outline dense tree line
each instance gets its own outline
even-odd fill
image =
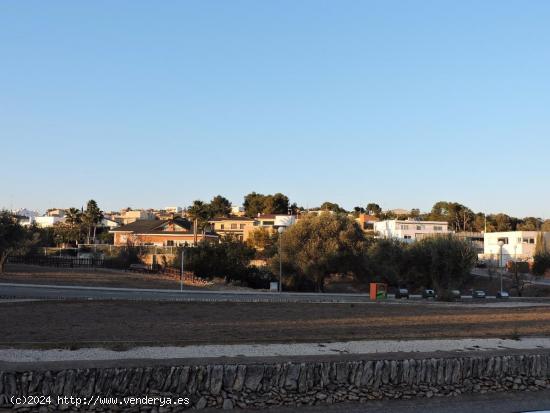
[[[104,217],[103,212],[99,207],[96,201],[92,199],[87,202],[86,209],[69,208],[65,212],[65,218],[64,222],[58,222],[54,224],[52,234],[56,244],[67,243],[95,243],[98,235],[97,229]]]
[[[334,274],[351,274],[360,282],[367,283],[375,281],[387,282],[391,285],[400,285],[412,287],[433,287],[445,291],[456,288],[466,281],[477,259],[473,247],[468,243],[450,236],[429,238],[410,244],[384,239],[376,240],[365,236],[355,221],[344,215],[324,213],[324,214],[307,216],[285,231],[281,236],[281,252],[276,254],[270,262],[275,273],[278,262],[282,261],[284,271],[292,287],[298,289],[305,285],[317,291],[324,291],[325,278]]]

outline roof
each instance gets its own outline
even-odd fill
[[[379,218],[373,215],[366,214],[362,214],[357,218],[360,220],[366,222],[375,222],[379,221]]]
[[[229,217],[225,217],[215,218],[208,221],[211,222],[230,221],[245,221],[252,222],[256,220],[253,218],[238,216],[231,216]]]
[[[132,223],[111,230],[110,232],[129,232],[146,235],[149,234],[160,234],[164,235],[177,234],[194,234],[193,230],[193,226],[189,220],[181,218],[174,218],[176,219],[162,220],[138,220]],[[182,231],[167,231],[162,228],[167,224],[175,224],[185,229]],[[210,235],[210,232],[206,233]]]
[[[396,221],[394,222],[397,224],[406,224],[417,225],[428,224],[443,225],[447,226],[450,224],[446,221],[433,221],[411,220],[406,220],[390,219],[388,220],[379,221],[375,222],[378,223],[382,224],[386,222]]]

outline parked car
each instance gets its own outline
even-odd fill
[[[395,298],[398,299],[405,298],[409,299],[409,293],[408,289],[404,288],[398,288],[395,294]]]
[[[472,298],[477,298],[481,299],[482,298],[486,298],[486,292],[482,290],[474,290],[472,293]]]
[[[500,291],[496,293],[496,298],[501,299],[506,299],[510,297],[509,293],[506,291]]]
[[[423,289],[422,296],[424,298],[435,298],[435,291],[432,289],[425,289],[424,291]]]
[[[453,299],[461,299],[461,294],[460,290],[455,290],[457,289],[450,291],[451,297]]]

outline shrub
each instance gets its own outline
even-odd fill
[[[536,275],[544,275],[549,269],[550,271],[550,253],[546,252],[543,252],[539,253],[534,256],[534,260],[532,268],[533,273]]]
[[[219,244],[201,243],[194,247],[185,247],[184,269],[191,271],[198,277],[209,279],[216,277],[224,277],[227,283],[234,280],[242,280],[246,278],[249,271],[249,262],[254,256],[255,250],[239,240],[230,238],[222,240]],[[178,268],[181,264],[181,257],[179,253],[175,264]]]

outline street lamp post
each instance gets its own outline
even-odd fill
[[[181,261],[180,280],[180,291],[183,291],[183,286],[184,268],[184,263],[185,247],[182,247],[181,256]]]
[[[500,270],[500,291],[502,295],[503,287],[503,252],[504,241],[499,239],[498,244],[500,248],[500,261],[499,266],[501,267]]]
[[[279,226],[277,230],[279,234],[279,292],[282,292],[282,250],[281,246],[282,244],[282,232],[283,234],[285,228],[283,226]]]

